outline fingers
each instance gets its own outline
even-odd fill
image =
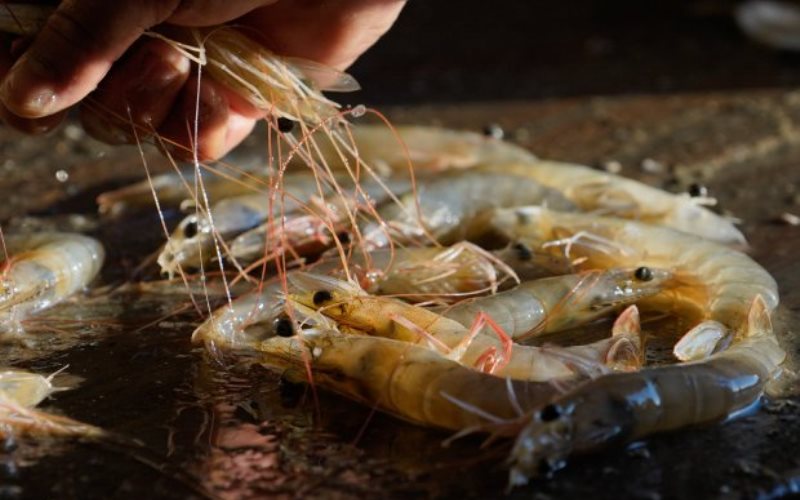
[[[128,131],[131,123],[139,128],[141,137],[148,131],[158,129],[164,121],[179,93],[189,77],[191,67],[189,60],[163,41],[154,39],[143,39],[135,47],[124,61],[119,61],[81,108],[81,119],[87,131],[98,139],[111,143],[129,142],[131,138]]]
[[[279,0],[230,0],[223,2],[216,0],[193,0],[182,2],[167,20],[170,23],[185,26],[201,27],[224,23],[235,19],[257,8],[275,3]]]
[[[393,24],[405,4],[405,0],[349,0],[345,2],[333,2],[308,0],[280,1],[243,17],[243,22],[261,33],[268,46],[282,55],[302,57],[339,69],[345,69],[380,38]]]
[[[79,101],[98,85],[111,66],[146,29],[166,19],[179,4],[178,0],[163,1],[147,0],[136,2],[97,0],[64,0],[50,17],[31,45],[8,72],[0,90],[0,99],[11,112],[23,118],[38,118],[54,114],[67,108]]]
[[[209,78],[203,78],[198,89],[196,78],[192,75],[182,90],[173,108],[158,131],[171,153],[180,158],[187,159],[192,157],[192,151],[196,147],[198,156],[201,160],[218,158],[228,152],[243,139],[252,129],[260,112],[241,102],[226,89]],[[197,122],[197,137],[195,137],[195,118]]]

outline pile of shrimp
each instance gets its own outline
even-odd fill
[[[320,92],[355,88],[352,78],[324,68],[275,56],[232,29],[190,32],[204,52],[182,44],[174,45],[266,112],[268,160],[246,168],[226,162],[193,161],[187,168],[174,162],[175,170],[99,196],[100,213],[109,218],[157,206],[166,243],[145,265],[156,267],[169,280],[180,280],[207,319],[194,330],[193,340],[206,346],[210,360],[255,362],[291,378],[334,392],[413,423],[466,434],[477,433],[514,441],[508,461],[512,487],[565,466],[567,457],[661,432],[723,420],[751,409],[780,373],[785,356],[774,335],[770,318],[779,301],[775,280],[743,252],[747,242],[731,221],[707,208],[714,199],[672,193],[589,167],[540,159],[514,144],[480,134],[420,126],[393,127],[378,112],[361,107],[342,109]],[[103,249],[89,237],[62,234],[31,236],[7,251],[0,307],[11,319],[32,313],[89,285],[100,266]],[[686,328],[679,335],[644,333],[642,321],[667,315]],[[647,360],[649,337],[672,343],[673,360]],[[222,306],[215,308],[206,291],[214,282],[226,289]],[[183,210],[186,216],[174,228],[164,213],[167,208]],[[367,113],[375,117],[375,124],[353,124]],[[152,132],[133,129],[136,138]]]

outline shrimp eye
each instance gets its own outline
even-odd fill
[[[652,270],[648,267],[643,266],[636,269],[634,273],[635,278],[641,281],[651,281],[654,277]]]
[[[484,126],[482,131],[485,136],[496,139],[501,140],[504,136],[504,132],[501,126],[495,123],[491,123]]]
[[[193,221],[189,221],[184,227],[183,231],[186,238],[192,238],[196,235],[198,231],[198,227],[197,222]]]
[[[516,252],[518,260],[524,261],[528,261],[533,258],[533,254],[531,249],[522,243],[519,242],[514,244],[512,248]]]
[[[295,122],[289,119],[281,117],[277,119],[277,127],[280,132],[285,133],[291,132],[294,128]]]
[[[688,188],[688,192],[691,197],[704,197],[708,195],[708,189],[704,185],[696,183],[692,183]]]
[[[540,410],[540,417],[541,421],[546,422],[550,422],[557,419],[561,416],[561,413],[557,406],[553,404],[549,404]]]
[[[326,290],[321,290],[314,293],[312,300],[315,305],[320,306],[333,299],[331,292]]]
[[[292,322],[287,318],[281,318],[275,319],[274,328],[275,334],[281,337],[290,337],[294,335],[294,328]]]
[[[344,231],[343,231],[339,233],[338,232],[337,237],[342,244],[346,244],[350,243],[350,236],[348,232]]]

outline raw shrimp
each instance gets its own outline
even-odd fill
[[[354,169],[358,163],[364,163],[382,175],[407,173],[410,162],[413,166],[415,173],[422,176],[448,169],[463,169],[486,163],[500,163],[516,161],[534,161],[535,156],[523,148],[504,141],[471,132],[424,126],[396,126],[352,124],[348,129],[353,138],[345,137],[358,154],[358,160],[353,154],[341,155],[342,146],[339,141],[320,133],[314,135],[314,141],[318,149],[318,155],[330,168],[340,170],[348,166]]]
[[[0,372],[0,438],[20,434],[95,437],[104,435],[103,431],[95,427],[78,422],[62,416],[48,414],[33,408],[39,404],[53,393],[59,389],[53,387],[52,379],[55,374],[48,377],[16,369],[5,369]]]
[[[48,232],[16,235],[6,235],[4,239],[6,253],[3,264],[3,270],[0,274],[0,314],[13,321],[21,320],[25,315],[48,307],[83,289],[95,278],[101,268],[104,258],[104,249],[97,240],[80,234]]]
[[[234,239],[230,247],[231,256],[239,262],[246,263],[274,252],[283,240],[301,255],[304,247],[311,246],[312,250],[320,251],[332,245],[331,226],[339,232],[346,232],[350,230],[354,214],[386,201],[395,192],[406,192],[410,187],[410,181],[403,178],[380,179],[370,178],[359,181],[357,189],[349,179],[337,179],[341,192],[326,194],[324,199],[315,199],[316,205],[309,207],[313,213],[294,214],[281,220],[272,220],[241,234]]]
[[[384,338],[354,335],[341,335],[327,332],[313,335],[298,335],[287,338],[276,336],[261,342],[258,347],[263,365],[283,371],[284,375],[297,380],[307,380],[306,364],[309,359],[314,384],[414,423],[461,431],[516,417],[548,402],[559,393],[554,384],[511,380],[484,374],[447,359],[425,347]]]
[[[158,257],[158,262],[162,271],[172,277],[181,266],[199,267],[216,257],[215,244],[217,238],[225,239],[256,226],[269,217],[298,210],[302,204],[301,200],[308,200],[317,189],[319,185],[313,176],[307,174],[283,175],[279,193],[276,189],[272,191],[272,200],[269,194],[252,194],[223,199],[212,206],[209,214],[201,212],[189,215],[180,222]]]
[[[472,328],[468,328],[457,322],[423,308],[385,297],[370,296],[354,285],[328,277],[303,273],[293,273],[289,279],[296,292],[289,294],[289,300],[311,308],[318,308],[318,312],[333,319],[342,331],[349,333],[374,335],[427,346],[464,365],[479,368],[497,375],[522,380],[544,380],[584,372],[604,371],[603,366],[609,351],[620,351],[613,346],[618,343],[640,344],[639,340],[630,340],[631,335],[638,336],[638,321],[634,332],[612,338],[610,342],[602,342],[577,348],[536,347],[513,344],[489,317],[478,315]],[[482,333],[480,321],[485,321],[496,329],[497,336]],[[579,365],[576,370],[569,367],[569,363]]]
[[[524,207],[513,209],[497,209],[490,222],[493,228],[510,239],[526,245],[534,251],[562,255],[581,262],[579,267],[596,267],[607,268],[635,264],[641,266],[667,269],[672,272],[676,284],[668,294],[660,294],[642,303],[661,301],[655,307],[663,311],[673,309],[693,313],[701,323],[698,328],[712,327],[716,323],[730,329],[734,328],[745,320],[749,306],[757,296],[761,296],[770,312],[779,302],[777,286],[771,275],[745,254],[708,240],[671,229],[633,221],[583,214],[561,213],[537,207]]]
[[[111,191],[104,192],[97,197],[98,211],[104,215],[116,216],[134,210],[153,207],[154,203],[153,196],[157,197],[160,205],[166,207],[176,207],[187,204],[196,205],[197,195],[194,191],[196,184],[196,175],[192,169],[161,174]],[[228,197],[262,192],[267,194],[269,184],[268,175],[241,171],[234,174],[206,174],[202,176],[203,189],[210,200],[217,200]]]
[[[412,302],[432,301],[449,302],[460,300],[467,296],[495,290],[509,280],[518,281],[513,270],[491,253],[471,243],[463,242],[447,247],[413,247],[375,250],[365,254],[356,253],[349,261],[351,273],[357,276],[360,286],[370,294],[400,296]]]
[[[672,277],[669,271],[642,267],[601,271],[597,270],[581,273],[523,282],[514,288],[494,295],[471,299],[443,308],[439,311],[442,315],[469,327],[481,312],[493,318],[504,332],[514,339],[519,340],[535,335],[558,331],[581,325],[626,305],[663,291],[668,285]]]
[[[730,220],[716,214],[700,205],[709,199],[672,194],[636,181],[609,173],[574,164],[540,160],[529,162],[485,165],[477,169],[481,171],[520,175],[534,180],[558,191],[584,211],[652,223],[669,227],[727,244],[745,245],[746,239]]]
[[[380,220],[367,222],[361,231],[370,247],[384,247],[389,245],[390,239],[401,242],[417,240],[430,243],[430,236],[443,245],[483,235],[486,228],[485,214],[494,208],[533,204],[539,204],[568,211],[574,205],[557,192],[531,180],[520,178],[520,176],[466,171],[441,175],[402,196],[400,203],[388,202],[379,210]]]
[[[526,484],[530,476],[545,473],[562,467],[568,454],[587,452],[609,444],[630,441],[655,433],[731,418],[757,404],[767,383],[775,378],[785,357],[773,334],[768,303],[758,294],[748,310],[744,324],[738,325],[741,339],[725,351],[715,354],[703,361],[651,368],[639,372],[607,375],[591,381],[534,412],[517,439],[511,454],[510,485]]]
[[[262,290],[246,294],[237,298],[230,304],[226,304],[218,308],[200,325],[193,331],[192,340],[196,342],[204,342],[208,350],[213,353],[217,353],[220,348],[242,348],[246,347],[245,339],[255,335],[254,329],[262,330],[273,327],[273,323],[284,310],[284,302],[281,297],[282,291],[282,285],[278,280],[264,286]]]

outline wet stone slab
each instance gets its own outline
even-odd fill
[[[199,317],[179,291],[145,292],[128,287],[109,295],[102,290],[55,308],[37,322],[41,344],[35,350],[7,349],[0,356],[0,364],[14,363],[46,374],[69,364],[68,373],[83,380],[72,390],[55,394],[43,407],[101,427],[127,438],[116,443],[36,442],[21,439],[0,449],[0,498],[187,498],[209,496],[224,498],[278,497],[359,498],[378,496],[484,497],[501,495],[505,486],[504,444],[479,449],[479,439],[466,439],[442,448],[446,434],[411,426],[328,394],[320,393],[318,407],[306,387],[295,386],[258,367],[230,369],[207,362],[201,351],[190,344],[189,336]],[[719,202],[719,210],[742,219],[742,228],[751,243],[751,254],[777,278],[783,298],[777,323],[782,341],[793,356],[799,355],[796,333],[800,327],[800,230],[786,214],[800,215],[800,93],[770,92],[594,98],[388,110],[396,123],[420,123],[478,130],[496,123],[508,137],[544,157],[605,167],[676,192],[701,182]],[[511,492],[511,498],[685,498],[776,497],[800,490],[800,398],[767,401],[760,410],[730,423],[657,436],[632,446],[572,460],[564,471]],[[96,144],[72,125],[46,138],[23,138],[5,131],[0,139],[0,219],[9,225],[78,227],[101,238],[110,251],[102,282],[112,286],[129,280],[142,260],[159,246],[162,236],[155,211],[113,223],[95,221],[94,195],[144,176],[137,148],[112,148]],[[169,166],[154,153],[147,156],[154,172]],[[166,214],[169,223],[176,223],[179,213]]]

